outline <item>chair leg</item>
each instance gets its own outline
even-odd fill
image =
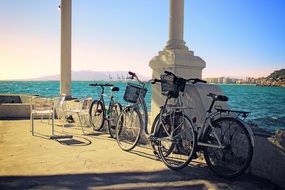
[[[50,116],[52,115],[49,115],[48,122],[49,125],[50,123]]]
[[[31,118],[31,122],[32,130],[32,134],[34,137],[34,115],[32,113]]]
[[[54,136],[54,112],[52,115],[52,136]]]
[[[82,129],[83,135],[85,133],[83,128],[83,124],[79,113],[77,113],[80,123]]]
[[[62,118],[61,116],[62,124],[62,133],[64,131],[65,121],[65,114]]]

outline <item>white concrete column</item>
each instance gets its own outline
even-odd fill
[[[166,70],[170,71],[174,73],[179,76],[186,78],[202,78],[202,69],[206,66],[204,60],[197,56],[195,56],[193,51],[189,51],[183,39],[184,21],[184,0],[170,0],[169,38],[165,47],[158,55],[152,58],[149,64],[153,71],[152,76],[154,78],[159,78],[162,73]],[[152,90],[151,113],[151,123],[154,118],[159,112],[159,108],[164,102],[164,98],[161,94],[161,90],[159,85],[155,85]]]
[[[61,6],[60,4],[61,12],[61,60],[60,81],[60,92],[61,94],[65,94],[69,97],[71,97],[71,34],[72,8],[72,0],[61,0]]]
[[[169,26],[169,39],[167,43],[166,49],[188,49],[185,45],[185,43],[183,39],[184,23],[184,0],[170,0],[170,7]]]

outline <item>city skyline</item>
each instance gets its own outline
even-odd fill
[[[194,51],[194,54],[206,61],[206,68],[202,71],[203,78],[224,76],[231,77],[265,77],[275,70],[284,68],[285,62],[285,12],[285,2],[278,0],[271,2],[254,0],[249,2],[245,0],[237,1],[218,0],[214,3],[209,0],[198,1],[194,0],[185,0],[184,33],[184,39],[190,50]],[[163,0],[150,1],[140,0],[132,1],[98,0],[93,1],[89,0],[82,1],[78,0],[73,0],[72,40],[72,70],[77,71],[83,70],[100,71],[132,70],[146,76],[151,77],[151,70],[148,62],[164,48],[168,39],[169,11],[169,1]],[[47,75],[60,74],[60,10],[58,10],[59,0],[30,0],[26,1],[10,0],[0,0],[0,61],[1,65],[0,80],[34,78]]]

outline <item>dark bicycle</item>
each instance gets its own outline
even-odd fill
[[[117,119],[119,115],[122,110],[122,108],[121,104],[115,101],[114,98],[114,93],[119,91],[119,87],[114,87],[114,85],[109,83],[105,84],[100,84],[96,83],[94,84],[89,84],[89,86],[98,87],[102,88],[101,89],[99,100],[94,100],[90,108],[90,118],[92,126],[95,131],[100,131],[103,127],[106,120],[107,120],[108,124],[108,131],[111,137],[115,138],[116,131],[116,127]],[[104,87],[111,87],[111,94],[109,97],[110,101],[107,109],[105,106],[104,96],[106,96]]]
[[[194,84],[198,82],[206,82],[199,79],[186,79],[179,77],[166,70],[164,75],[161,75],[161,79],[155,79],[153,83],[160,82],[162,95],[166,96],[165,104],[161,108],[160,113],[157,115],[154,132],[150,138],[153,143],[157,146],[159,156],[164,163],[170,168],[176,170],[181,169],[188,165],[195,156],[197,151],[203,151],[204,157],[208,165],[213,172],[218,175],[227,178],[237,177],[245,171],[249,166],[253,156],[254,138],[253,132],[243,120],[248,116],[249,112],[222,109],[221,107],[214,106],[216,101],[228,101],[227,97],[223,95],[218,95],[211,93],[207,95],[212,101],[206,113],[202,126],[196,125],[196,118],[186,114],[184,110],[193,108],[183,106],[182,98],[185,86],[188,81]],[[168,100],[174,99],[172,103]]]

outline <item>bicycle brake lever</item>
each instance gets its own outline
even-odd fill
[[[137,75],[133,72],[129,71],[128,74],[132,76],[133,76]]]

